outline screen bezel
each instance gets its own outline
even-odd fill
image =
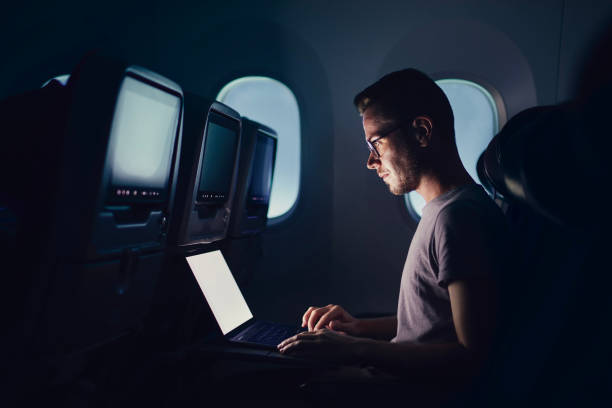
[[[204,141],[202,145],[202,149],[199,166],[198,176],[196,180],[195,191],[195,205],[208,205],[221,206],[225,204],[229,199],[235,174],[236,166],[236,159],[238,152],[240,141],[240,120],[234,118],[216,110],[211,109],[208,114],[206,125],[204,131]],[[208,141],[208,124],[212,122],[217,125],[234,131],[236,139],[234,151],[234,163],[231,169],[232,173],[225,197],[221,199],[204,199],[202,196],[206,193],[210,193],[200,189],[204,169],[203,169]],[[223,193],[221,192],[211,192],[214,193]]]
[[[132,204],[155,205],[165,203],[169,198],[174,172],[176,171],[175,165],[183,112],[183,95],[175,90],[136,73],[128,71],[120,83],[115,102],[116,107],[125,78],[130,77],[179,98],[178,117],[172,150],[170,157],[170,170],[168,176],[166,188],[158,189],[151,188],[146,190],[154,191],[158,193],[157,197],[153,198],[135,197],[131,195],[123,197],[113,194],[114,191],[120,189],[129,189],[129,186],[117,186],[112,183],[111,143],[112,141],[110,137],[106,156],[105,172],[107,181],[106,196],[104,202],[108,205],[127,205]],[[142,190],[142,187],[132,187],[132,190]],[[115,110],[113,110],[113,120]],[[112,129],[112,119],[111,121],[111,131]]]

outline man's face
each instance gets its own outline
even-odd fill
[[[398,122],[385,119],[379,114],[374,107],[367,108],[363,114],[363,124],[366,140],[371,141],[381,157],[376,157],[375,153],[371,152],[367,161],[368,169],[375,170],[388,186],[392,194],[401,195],[414,190],[419,186],[421,174],[421,161],[417,154],[417,145],[410,139],[411,135],[405,133],[409,125],[398,127]]]

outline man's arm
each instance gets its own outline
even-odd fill
[[[496,293],[492,284],[488,279],[453,281],[448,287],[454,324],[457,335],[457,342],[440,344],[391,343],[385,341],[366,339],[343,335],[327,330],[303,333],[286,340],[279,345],[279,350],[283,353],[317,356],[347,363],[363,363],[371,365],[400,376],[436,376],[465,377],[477,370],[487,354],[494,328],[495,316]]]
[[[399,375],[413,373],[417,376],[439,376],[460,377],[472,374],[479,368],[488,353],[494,329],[496,296],[493,285],[487,280],[456,281],[450,284],[448,288],[450,297],[453,319],[457,336],[457,343],[431,344],[390,343],[375,341],[362,341],[354,345],[356,360],[364,362]]]
[[[394,316],[388,316],[375,318],[359,319],[358,326],[358,335],[362,337],[366,337],[374,339],[385,340],[389,341],[396,335],[397,329],[397,316],[393,315]]]

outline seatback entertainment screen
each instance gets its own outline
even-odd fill
[[[107,168],[110,173],[110,194],[107,201],[131,202],[154,202],[166,199],[170,174],[172,169],[172,162],[181,106],[180,95],[148,82],[128,75],[122,82],[111,127],[110,143],[107,158]]]
[[[240,128],[240,122],[211,110],[209,114],[206,129],[205,142],[196,202],[207,204],[221,204],[227,201],[230,190],[236,159]]]
[[[248,188],[248,200],[250,204],[268,204],[271,188],[276,146],[276,139],[262,131],[258,131],[251,173]]]

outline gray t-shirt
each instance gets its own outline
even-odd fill
[[[422,216],[410,245],[402,276],[397,315],[398,320],[397,335],[392,341],[399,342],[433,343],[452,342],[457,340],[452,317],[448,286],[452,281],[482,277],[496,278],[504,262],[504,253],[506,242],[507,225],[502,212],[479,185],[471,183],[445,193],[432,200],[424,207]]]

